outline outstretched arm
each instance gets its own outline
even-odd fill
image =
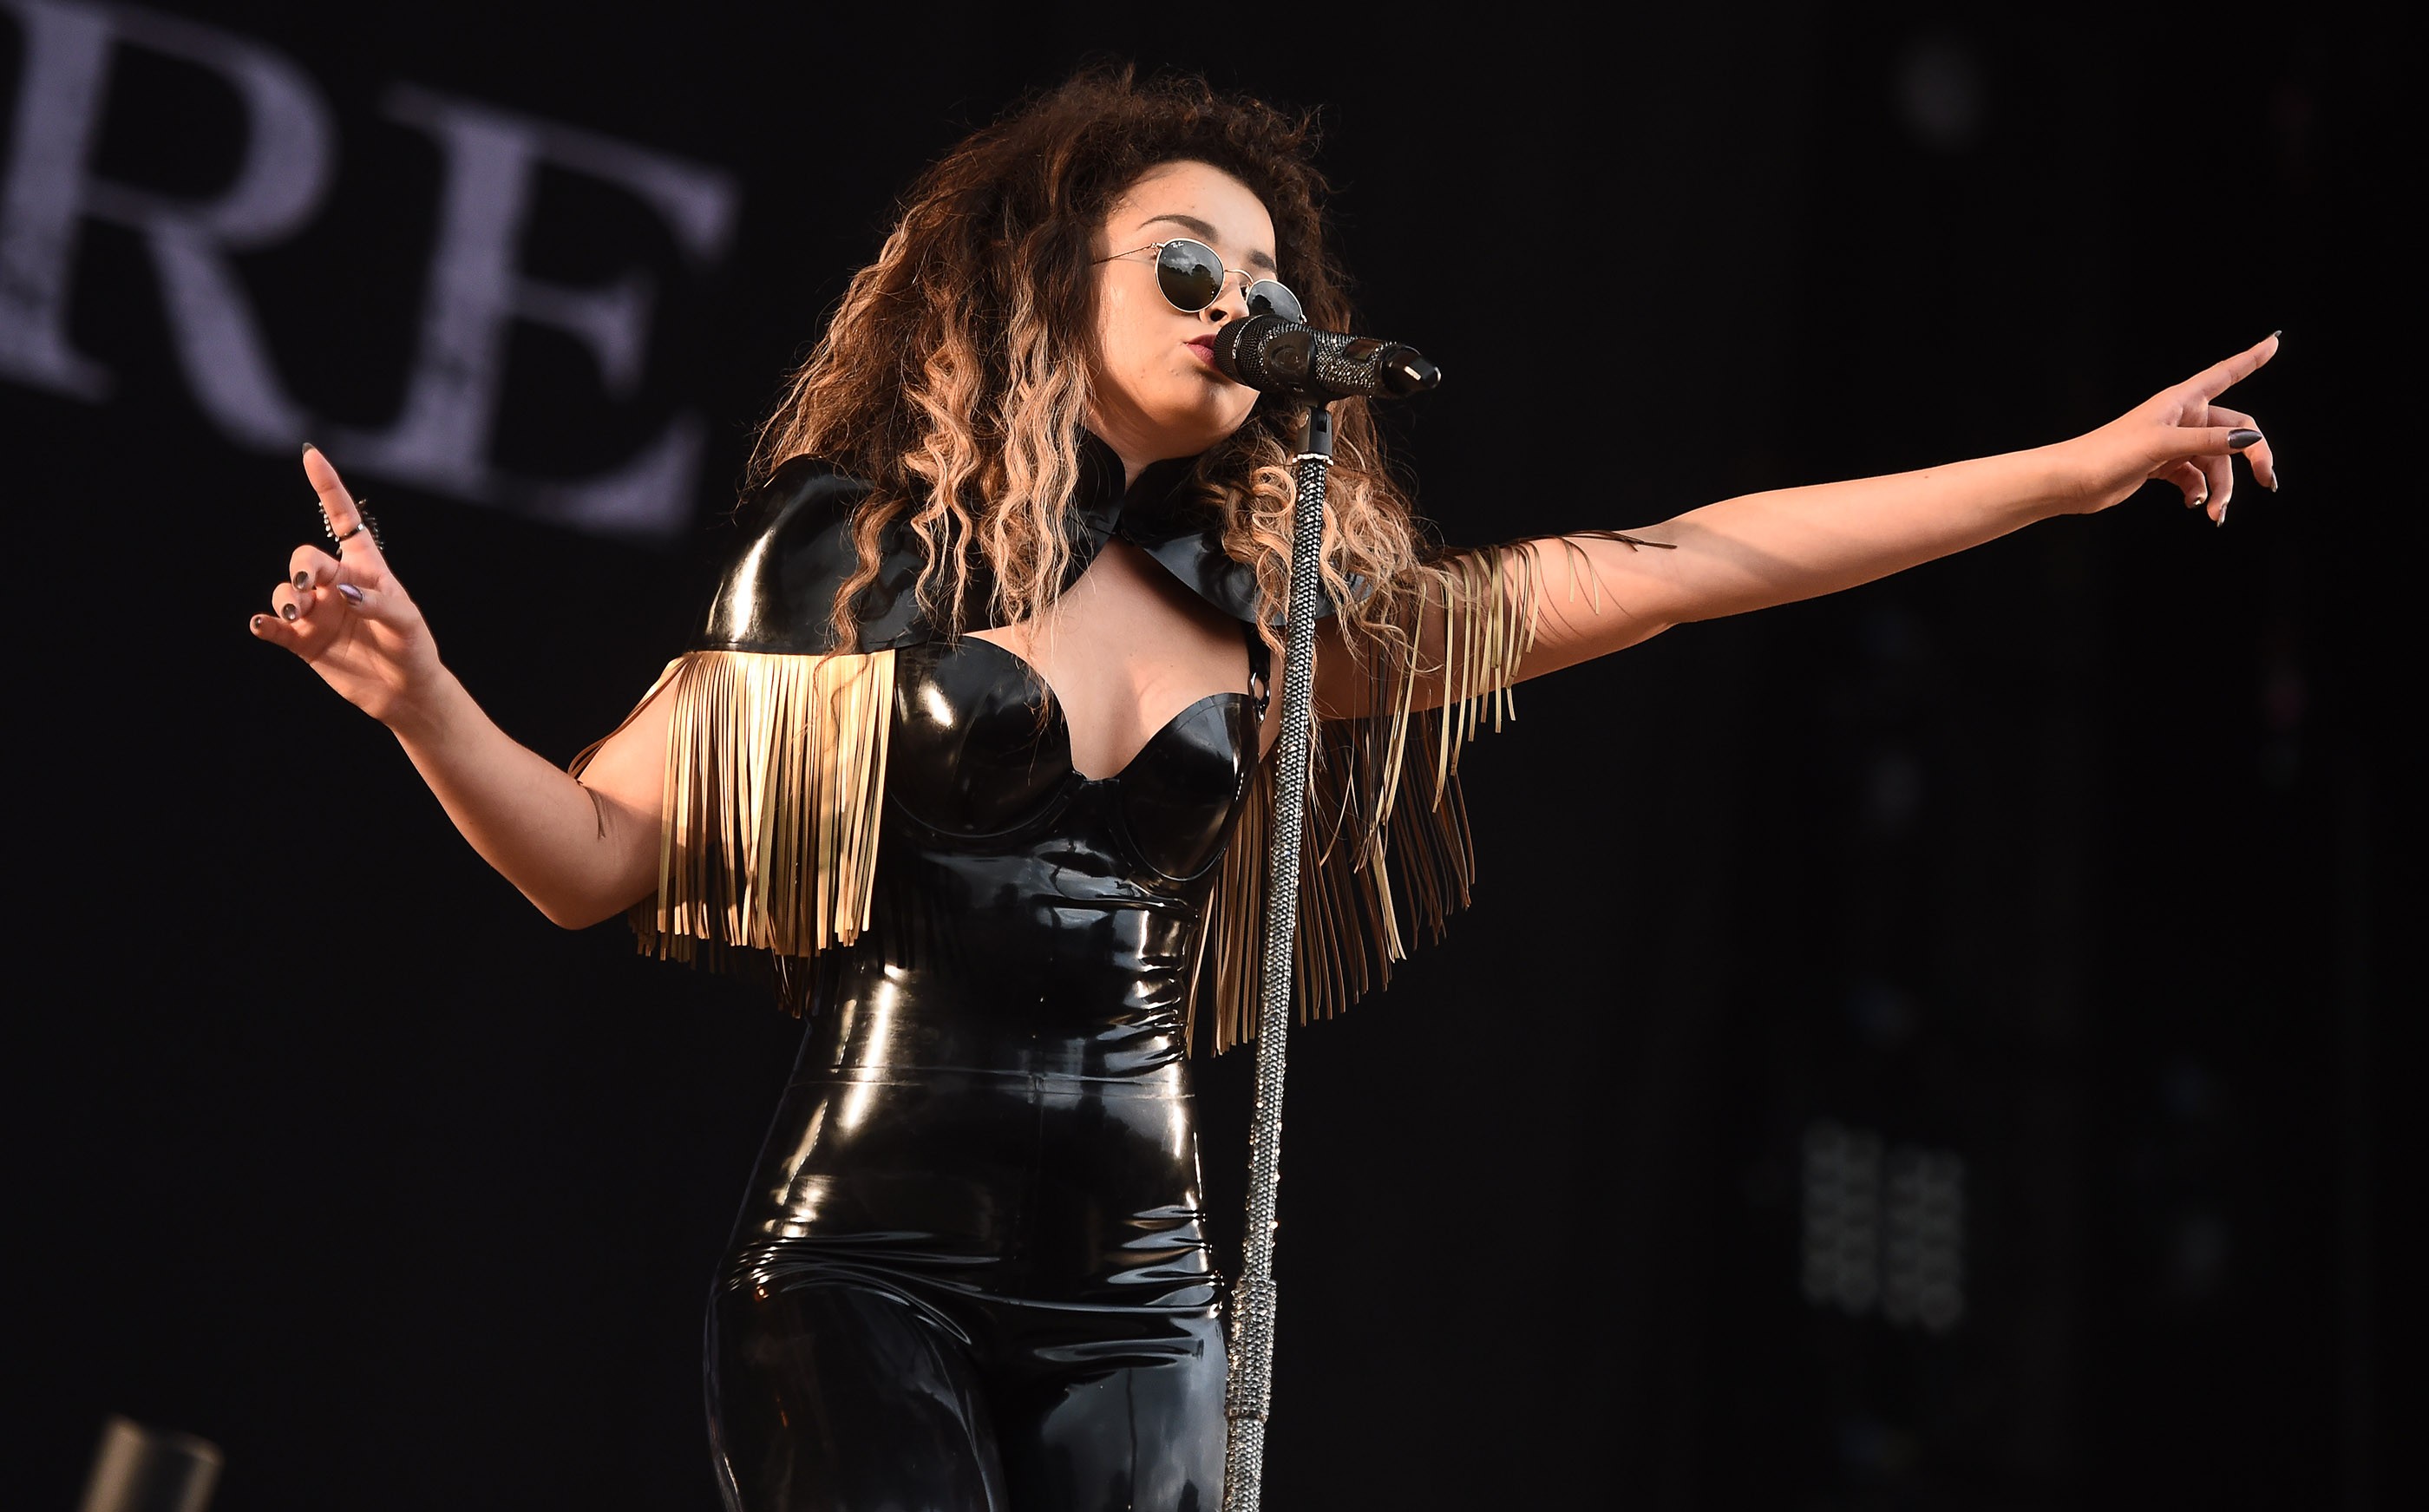
[[[2177,485],[2188,503],[2222,522],[2233,489],[2232,454],[2241,451],[2263,485],[2275,487],[2273,458],[2252,417],[2218,403],[2221,394],[2273,357],[2279,343],[2275,336],[2158,394],[2116,420],[2073,441],[1906,473],[1746,495],[1707,505],[1633,534],[1656,547],[1590,534],[1525,543],[1539,575],[1534,641],[1514,669],[1515,682],[1634,645],[1675,626],[1833,593],[1992,539],[2050,515],[2105,510],[2154,478]],[[1438,610],[1427,618],[1418,666],[1439,667],[1448,617]],[[1329,709],[1354,709],[1363,695],[1357,678],[1322,684]],[[1440,703],[1442,689],[1419,686],[1419,703]],[[1517,592],[1514,574],[1504,574],[1505,591]]]
[[[579,780],[511,739],[487,715],[440,661],[428,627],[367,531],[343,541],[336,556],[310,546],[297,547],[268,613],[252,616],[254,634],[297,653],[340,695],[388,727],[449,815],[475,850],[555,923],[576,929],[610,916],[652,891],[657,878],[661,772],[668,716],[663,697],[635,715],[599,751]],[[336,534],[347,534],[359,523],[356,508],[326,456],[307,446],[304,465]]]

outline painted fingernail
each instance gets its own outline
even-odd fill
[[[250,617],[249,628],[254,633],[259,634],[266,616],[256,613]]]
[[[293,586],[300,591],[309,591],[311,584],[311,575],[307,569],[296,571],[293,580]]]
[[[2270,333],[2270,338],[2274,339],[2281,338],[2283,334],[2283,328]]]
[[[302,443],[302,451],[305,455],[319,450],[315,444],[306,440]]]
[[[2230,450],[2242,451],[2263,440],[2262,433],[2255,429],[2239,428],[2230,432],[2226,441]]]
[[[2229,506],[2227,501],[2222,501],[2219,507],[2215,522],[2217,526],[2222,527]]]
[[[290,622],[298,618],[299,613],[297,606],[292,603],[280,606],[280,613],[283,618]]]
[[[336,590],[351,606],[359,607],[363,597],[361,590],[352,584],[342,583],[338,585]]]

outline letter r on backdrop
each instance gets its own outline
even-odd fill
[[[577,173],[630,195],[663,222],[689,271],[704,271],[721,259],[733,233],[739,190],[723,172],[602,136],[405,85],[390,91],[387,114],[435,141],[445,166],[418,345],[400,414],[381,429],[317,426],[283,386],[234,255],[287,240],[307,225],[327,198],[338,146],[331,110],[307,74],[268,46],[216,28],[140,9],[64,0],[0,0],[23,31],[23,63],[0,188],[0,378],[96,404],[110,399],[113,374],[73,344],[69,325],[81,231],[87,221],[124,227],[141,237],[160,283],[173,347],[189,389],[223,436],[247,450],[278,451],[319,430],[348,468],[614,535],[665,536],[689,519],[704,432],[697,414],[678,411],[607,473],[582,479],[509,474],[490,462],[513,321],[568,333],[595,359],[609,400],[633,398],[645,369],[656,289],[640,269],[604,287],[576,288],[528,275],[518,263],[541,168]],[[120,46],[142,49],[207,70],[235,91],[245,120],[243,154],[226,189],[209,199],[183,199],[101,178],[91,164],[108,104],[112,55]]]
[[[229,255],[283,241],[309,221],[330,186],[334,132],[327,107],[306,75],[280,55],[228,33],[154,13],[46,0],[0,0],[24,29],[24,61],[5,176],[0,176],[0,376],[96,403],[108,398],[112,378],[101,365],[73,349],[66,327],[79,233],[86,219],[124,226],[142,236],[159,278],[174,351],[195,399],[223,434],[240,444],[264,450],[294,444],[306,419],[283,389]],[[248,122],[245,156],[228,188],[208,201],[183,200],[102,180],[88,168],[107,100],[110,52],[122,42],[207,68],[235,90]]]

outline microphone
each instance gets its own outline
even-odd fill
[[[1234,381],[1260,391],[1289,396],[1315,403],[1345,397],[1404,397],[1437,386],[1441,370],[1413,348],[1401,343],[1315,329],[1273,314],[1253,316],[1223,328],[1213,342],[1213,356],[1217,370]]]

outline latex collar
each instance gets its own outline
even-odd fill
[[[802,456],[783,464],[738,516],[747,538],[720,580],[690,649],[809,654],[915,646],[936,638],[912,590],[926,561],[918,537],[898,518],[881,538],[880,571],[856,600],[857,645],[838,647],[831,630],[833,600],[859,564],[851,518],[871,485]],[[1115,535],[1139,548],[1198,596],[1235,619],[1252,623],[1259,605],[1254,567],[1224,553],[1221,517],[1188,487],[1195,457],[1152,463],[1125,489],[1121,459],[1101,439],[1084,432],[1079,449],[1081,477],[1066,518],[1070,555],[1063,587],[1067,589]],[[989,606],[991,584],[983,563],[974,563],[968,607],[970,628],[995,628]]]

